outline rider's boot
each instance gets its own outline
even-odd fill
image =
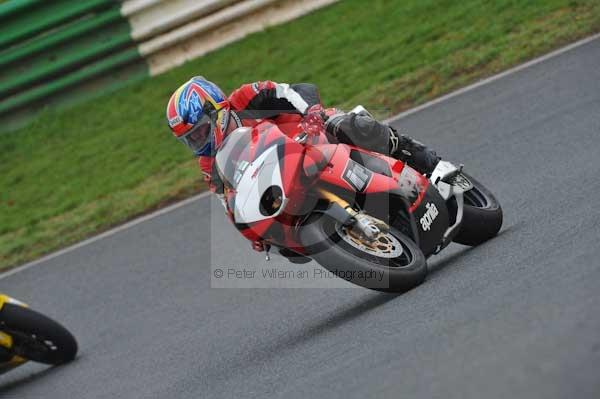
[[[436,153],[435,151],[427,147],[422,143],[413,139],[410,136],[397,132],[395,128],[389,127],[390,147],[390,155],[395,158],[401,160],[421,173],[428,175],[432,173],[438,163],[442,159]]]

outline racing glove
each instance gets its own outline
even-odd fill
[[[325,126],[325,122],[327,118],[325,111],[322,105],[316,104],[307,109],[301,123],[303,130],[309,135],[317,135],[324,131]]]

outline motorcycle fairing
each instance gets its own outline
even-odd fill
[[[4,304],[8,303],[24,307],[28,307],[28,305],[20,301],[6,295],[2,294],[0,294],[0,311],[4,305]]]
[[[279,166],[279,159],[276,145],[265,150],[253,163],[241,163],[236,174],[240,175],[237,184],[237,195],[233,211],[235,223],[250,223],[265,219],[274,217],[281,213],[287,201],[287,197],[283,187],[281,172]],[[260,200],[272,186],[278,187],[281,192],[281,205],[273,214],[266,214],[262,211]]]
[[[428,180],[422,175],[402,162],[386,156],[346,145],[338,145],[327,166],[319,175],[319,180],[327,184],[353,193],[369,195],[391,192],[398,193],[408,200],[410,207],[410,212],[414,211],[420,204],[429,186]],[[375,158],[387,163],[389,168],[378,167],[369,170],[368,166],[375,164],[372,160],[364,166],[352,159],[357,159],[356,154],[351,158],[351,154],[361,153],[363,158]],[[348,170],[355,172],[357,164],[360,169],[359,178],[352,182],[347,178]]]
[[[227,153],[223,165],[230,165],[221,168],[220,172],[227,170],[226,177],[239,173],[239,179],[228,178],[236,184],[226,185],[226,198],[230,216],[236,228],[249,240],[268,239],[273,243],[291,247],[298,247],[291,235],[292,230],[285,227],[291,223],[289,215],[299,201],[295,201],[296,196],[304,194],[295,192],[292,187],[298,187],[298,180],[304,159],[304,146],[291,139],[275,124],[265,121],[250,131],[246,127],[231,133],[227,140],[251,138],[246,142],[239,140],[246,147],[241,151]],[[270,187],[279,187],[281,191],[281,204],[277,211],[271,214],[263,212],[261,200]],[[232,173],[230,164],[236,163],[241,164],[236,171]]]
[[[449,216],[446,202],[433,185],[429,185],[423,194],[418,206],[411,211],[416,224],[416,228],[419,236],[418,244],[426,257],[435,253],[440,243],[440,237],[443,237],[450,224]]]

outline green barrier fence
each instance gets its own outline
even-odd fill
[[[131,38],[131,29],[128,21],[120,15],[120,2],[111,0],[10,0],[0,4],[0,130],[6,130],[21,125],[26,117],[50,104],[61,104],[73,98],[91,97],[120,86],[128,82],[148,75],[147,67]]]

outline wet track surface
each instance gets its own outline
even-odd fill
[[[505,398],[597,398],[600,394],[600,205],[600,39],[404,118],[395,123],[438,150],[448,160],[461,162],[497,195],[505,211],[505,223],[499,237],[475,249],[454,245],[429,261],[431,272],[426,283],[404,295],[392,296],[360,289],[210,289],[209,261],[211,242],[224,243],[218,261],[234,264],[263,261],[217,213],[218,231],[206,232],[211,220],[209,198],[200,200],[1,280],[0,291],[15,296],[66,324],[79,339],[81,354],[74,363],[57,369],[30,364],[0,377],[0,396],[20,398],[288,398]],[[272,261],[285,266],[280,257]]]

